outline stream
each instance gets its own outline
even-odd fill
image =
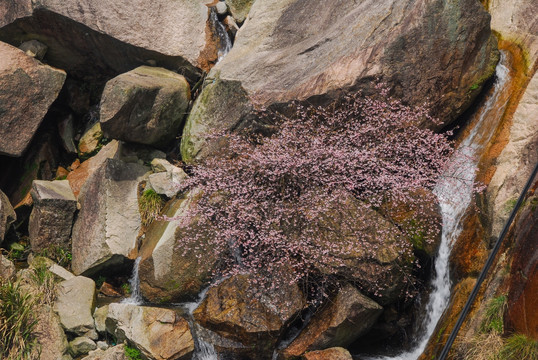
[[[439,200],[442,214],[442,238],[438,254],[435,259],[435,269],[430,286],[431,291],[419,329],[417,338],[412,349],[394,356],[388,356],[366,357],[365,359],[374,360],[416,360],[424,351],[439,321],[449,302],[451,294],[451,283],[449,271],[449,259],[453,244],[461,232],[463,226],[462,222],[473,197],[473,184],[475,180],[478,162],[485,147],[491,139],[501,119],[507,103],[506,94],[510,80],[510,72],[507,66],[507,55],[502,51],[500,60],[495,73],[495,82],[489,96],[474,115],[469,124],[473,128],[463,140],[458,149],[457,158],[445,172],[434,191]]]

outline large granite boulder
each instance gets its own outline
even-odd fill
[[[100,121],[102,130],[106,137],[161,147],[165,146],[178,136],[182,121],[189,105],[190,97],[190,88],[188,82],[183,76],[168,70],[161,68],[142,66],[123,74],[122,74],[107,82],[102,95],[100,109]]]
[[[34,180],[32,186],[31,192],[34,204],[29,223],[29,233],[32,250],[36,252],[55,246],[65,249],[70,249],[70,238],[74,215],[77,207],[77,203],[68,181],[67,180],[55,181]]]
[[[106,159],[90,179],[85,183],[78,198],[81,208],[78,216],[73,227],[72,238],[72,269],[75,274],[91,275],[107,267],[124,264],[126,258],[136,258],[137,240],[141,226],[141,218],[138,205],[138,186],[149,169],[137,163],[128,163],[115,159]]]
[[[94,320],[92,316],[92,312],[95,305],[95,282],[91,279],[81,276],[77,276],[58,284],[57,291],[57,297],[54,306],[54,310],[59,316],[61,324],[66,331],[72,334],[80,336],[86,336],[93,339],[97,339],[97,333],[95,330]]]
[[[57,97],[63,85],[66,75],[64,71],[50,67],[27,55],[22,51],[8,44],[0,42],[0,53],[2,53],[0,60],[0,154],[11,156],[21,156],[26,149],[52,103]],[[4,1],[0,6],[6,6]]]
[[[210,253],[205,253],[201,250],[191,247],[187,252],[181,245],[181,238],[186,230],[178,225],[178,220],[154,220],[147,230],[140,251],[141,261],[139,267],[140,286],[143,297],[153,302],[171,302],[190,300],[194,299],[208,283],[218,260]],[[190,206],[193,206],[199,193],[193,191],[171,200],[163,210],[163,214],[170,217],[180,218]],[[201,228],[194,227],[192,231],[203,231],[204,239],[208,239],[211,235],[211,229],[207,227]]]
[[[151,307],[145,307],[129,304],[121,304],[115,303],[109,305],[108,315],[106,321],[107,331],[115,337],[119,343],[126,340],[142,352],[147,358],[159,360],[169,360],[190,359],[194,348],[194,342],[189,327],[188,322],[184,319],[175,311],[170,309]]]
[[[225,351],[239,351],[252,358],[261,359],[271,359],[273,349],[279,337],[285,328],[304,307],[305,303],[304,297],[297,284],[282,284],[279,288],[268,291],[253,284],[248,275],[234,275],[209,289],[205,298],[195,311],[193,315],[199,324],[223,337],[238,342],[243,345],[244,349],[221,349]]]
[[[412,265],[414,258],[411,241],[402,233],[398,227],[369,206],[352,197],[348,196],[326,204],[326,210],[316,217],[309,220],[303,232],[311,234],[312,247],[319,248],[319,255],[313,254],[315,266],[322,274],[335,275],[357,283],[363,292],[374,299],[382,305],[394,302],[404,297],[403,289],[411,284],[406,284],[407,279],[412,278]],[[293,240],[293,233],[291,229],[288,236]]]
[[[324,103],[341,94],[343,90],[373,92],[376,78],[392,89],[394,95],[413,105],[420,105],[429,99],[433,115],[449,124],[468,107],[486,79],[492,75],[497,58],[495,40],[491,35],[489,24],[490,17],[477,0],[460,0],[448,2],[442,0],[368,1],[270,0],[254,2],[246,22],[237,34],[233,48],[227,56],[213,68],[207,79],[205,88],[196,102],[188,119],[181,145],[183,158],[190,161],[213,151],[205,146],[208,130],[224,130],[263,127],[252,114],[254,105],[277,108],[293,100],[306,100],[316,103]],[[425,122],[423,126],[439,129],[440,125]]]
[[[7,232],[12,223],[16,220],[16,214],[12,206],[8,197],[0,190],[0,244],[2,243]]]
[[[284,358],[292,358],[297,357],[303,354],[307,351],[320,350],[332,347],[346,347],[361,336],[368,332],[384,309],[377,303],[363,295],[351,285],[347,285],[338,292],[335,298],[330,300],[323,308],[314,314],[312,319],[309,323],[294,340],[283,352]]]
[[[200,69],[207,70],[217,59],[216,36],[211,31],[208,8],[205,0],[181,0],[175,1],[161,0],[150,2],[142,0],[121,0],[112,2],[104,0],[43,0],[39,1],[25,0],[16,0],[0,2],[0,39],[17,45],[23,41],[37,38],[49,47],[46,57],[48,62],[64,69],[78,78],[99,76],[106,79],[145,64],[152,63],[171,69],[177,69],[191,79],[196,79],[201,73]]]

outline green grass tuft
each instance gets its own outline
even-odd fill
[[[497,297],[490,300],[487,306],[485,316],[483,320],[480,328],[481,332],[485,333],[490,332],[495,332],[501,335],[504,331],[504,312],[507,306],[507,299],[506,295],[501,295]]]
[[[525,335],[521,334],[514,334],[507,339],[502,349],[497,356],[495,360],[534,360],[538,359],[538,341],[530,338]]]
[[[141,360],[141,353],[138,349],[130,347],[131,346],[125,345],[124,346],[124,352],[127,357],[131,360]]]
[[[148,226],[153,220],[160,212],[164,206],[164,202],[163,198],[152,189],[147,189],[141,194],[139,201],[139,209],[143,226]]]
[[[18,283],[14,283],[10,281],[5,281],[0,284],[0,359],[19,359],[23,360],[36,358],[34,350],[37,343],[33,332],[37,322],[34,309],[37,300],[29,294],[23,292]]]

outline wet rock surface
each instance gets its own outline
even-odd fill
[[[330,348],[325,350],[321,350],[308,352],[302,357],[306,360],[352,360],[351,354],[345,349],[337,347],[338,348]]]
[[[42,63],[27,55],[22,51],[8,44],[0,42],[0,51],[2,55],[0,62],[0,113],[2,114],[0,122],[0,154],[11,156],[21,156],[29,144],[50,106],[57,97],[63,85],[66,75],[64,71],[56,69]]]

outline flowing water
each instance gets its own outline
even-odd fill
[[[462,221],[467,209],[471,203],[473,193],[473,189],[479,157],[493,135],[502,117],[507,101],[505,94],[508,90],[505,85],[509,83],[510,75],[505,54],[501,52],[501,58],[496,69],[496,78],[492,92],[474,116],[469,125],[474,127],[459,146],[457,157],[434,190],[440,202],[443,222],[442,238],[438,254],[435,260],[435,270],[431,283],[431,291],[429,301],[426,307],[426,314],[419,329],[419,335],[414,347],[409,351],[393,356],[370,357],[371,360],[416,360],[423,352],[440,319],[448,304],[450,297],[451,283],[449,275],[449,258],[453,243],[458,237],[462,229]]]
[[[142,305],[143,303],[143,299],[140,290],[139,269],[139,265],[142,257],[138,257],[135,261],[133,268],[133,272],[129,280],[130,290],[131,294],[129,298],[124,299],[121,303],[125,304]]]
[[[219,39],[218,54],[218,58],[217,63],[231,50],[232,46],[232,42],[230,37],[223,24],[219,21],[217,13],[215,9],[216,8],[212,8],[210,12],[210,20],[214,30]]]
[[[185,303],[178,305],[185,310],[185,314],[189,323],[194,342],[195,342],[195,351],[192,357],[193,360],[218,360],[218,356],[212,344],[204,340],[202,335],[200,335],[201,331],[200,325],[195,322],[192,314],[204,299],[209,289],[208,285],[199,295],[197,301]]]

